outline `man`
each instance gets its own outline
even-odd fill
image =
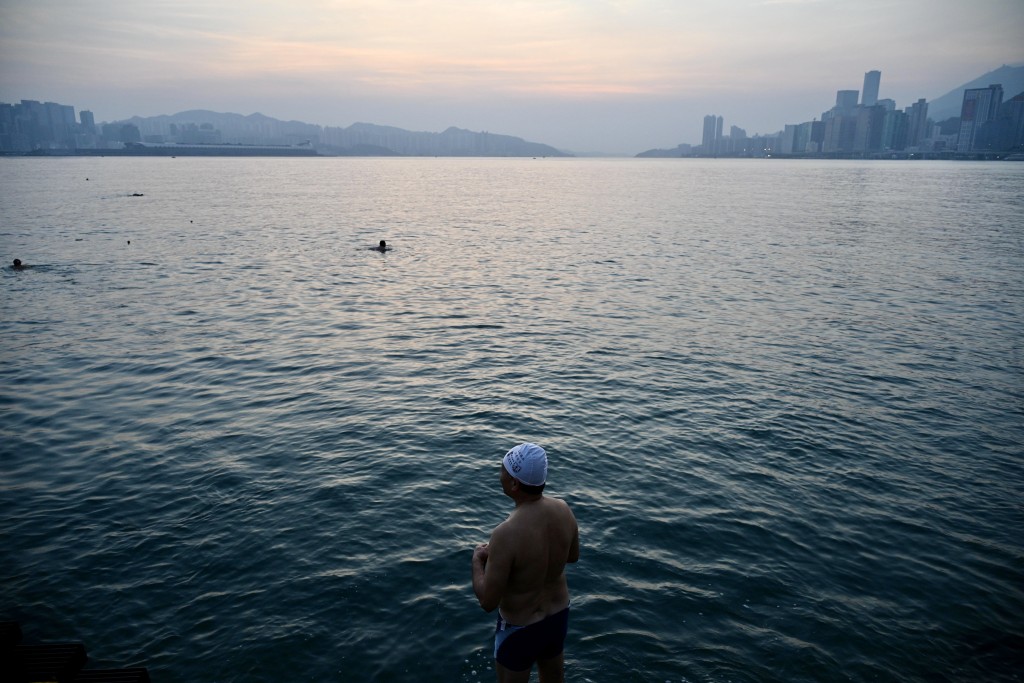
[[[566,564],[577,562],[579,555],[578,527],[573,513],[564,501],[542,496],[547,477],[547,457],[543,448],[531,443],[523,443],[510,450],[502,459],[501,484],[503,492],[515,502],[515,508],[506,520],[495,528],[488,542],[475,548],[472,561],[473,589],[484,611],[499,610],[495,635],[495,664],[499,683],[527,682],[536,662],[541,683],[560,683],[564,680],[563,647],[568,625],[569,595],[564,569]]]

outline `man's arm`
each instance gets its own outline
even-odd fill
[[[575,521],[573,518],[574,535],[569,549],[567,563],[576,563],[579,559],[579,533],[578,526]]]
[[[579,530],[577,521],[571,509],[565,501],[560,501],[563,507],[569,523],[572,529],[572,539],[569,548],[566,561],[568,563],[576,563],[579,559]]]
[[[472,562],[473,578],[473,588],[480,605],[485,611],[490,612],[497,608],[504,594],[512,564],[512,557],[509,545],[499,532],[500,527],[493,532],[489,543],[480,545],[475,549]]]

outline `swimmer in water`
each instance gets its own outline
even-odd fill
[[[24,270],[30,267],[26,264],[23,264],[20,259],[15,258],[11,267],[14,270]]]
[[[379,245],[376,247],[370,249],[376,251],[383,253],[391,249],[387,246],[385,240],[380,240]]]

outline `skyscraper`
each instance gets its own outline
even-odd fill
[[[1002,103],[1003,93],[1001,84],[994,84],[985,88],[965,89],[962,104],[960,129],[957,146],[957,152],[970,152],[975,150],[979,132],[985,124],[996,119],[997,114]]]
[[[906,144],[907,147],[916,147],[920,145],[922,141],[928,137],[927,122],[928,105],[925,99],[921,98],[914,104],[909,107],[905,110],[908,117],[907,123]]]
[[[991,125],[991,130],[988,139],[991,148],[996,151],[1002,152],[1021,153],[1024,149],[1024,92],[1013,97],[1001,105],[997,119]]]
[[[722,135],[723,120],[721,116],[709,115],[704,117],[702,142],[703,154],[717,154],[720,140]]]
[[[855,116],[850,118],[854,126],[852,146],[852,151],[862,153],[881,151],[882,145],[885,111],[883,107],[877,106],[865,107],[859,107]]]
[[[841,90],[837,91],[836,102],[834,109],[836,112],[845,115],[852,114],[856,107],[859,93],[855,90]]]
[[[880,71],[874,70],[865,73],[863,85],[863,91],[861,104],[867,107],[874,106],[877,102],[881,75]]]

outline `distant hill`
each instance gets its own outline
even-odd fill
[[[136,117],[115,123],[131,123],[138,127],[144,138],[220,143],[266,145],[294,145],[309,142],[322,154],[373,156],[572,156],[548,145],[526,141],[518,137],[466,130],[452,127],[440,133],[410,131],[398,128],[367,123],[356,123],[346,128],[321,126],[297,121],[282,121],[257,113],[246,115],[199,110],[192,110],[175,114],[150,117]]]
[[[692,151],[692,146],[687,144],[679,144],[676,148],[670,149],[651,149],[635,155],[638,158],[678,158],[688,156]]]
[[[985,88],[992,84],[1001,84],[1004,92],[1004,101],[1024,91],[1024,66],[1012,66],[1004,65],[956,88],[942,96],[928,102],[928,115],[932,120],[937,122],[960,116],[964,90],[972,88]]]
[[[291,127],[316,129],[320,127],[318,126],[297,121],[283,121],[257,113],[246,115],[234,113],[223,113],[206,110],[190,110],[171,115],[164,115],[149,117],[134,117],[127,122],[137,123],[141,121],[148,122],[161,122],[183,124],[194,123],[200,125],[206,123],[216,126],[234,127],[239,126],[281,125]]]

